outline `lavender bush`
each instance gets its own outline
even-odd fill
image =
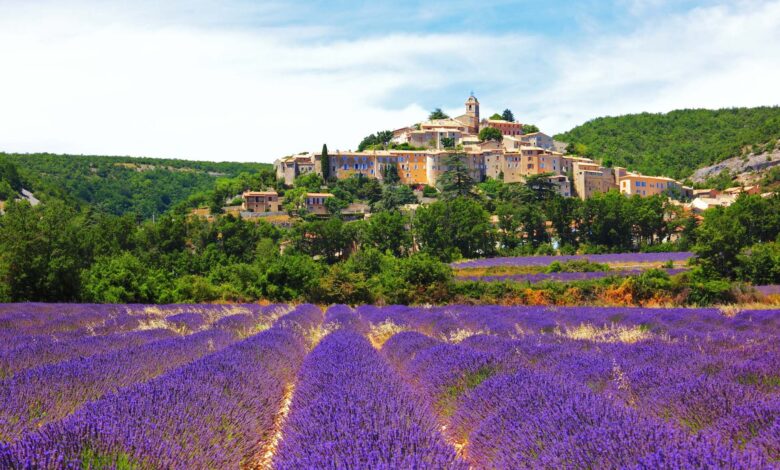
[[[45,424],[69,415],[85,403],[127,386],[147,381],[167,371],[192,361],[207,353],[218,350],[234,341],[234,336],[218,331],[207,331],[187,337],[160,340],[137,347],[131,347],[116,351],[28,369],[0,383],[0,441],[8,441]]]
[[[445,443],[438,431],[436,422],[422,402],[418,401],[365,338],[346,328],[330,334],[312,352],[304,362],[292,403],[291,411],[274,464],[277,469],[322,468],[467,468],[456,457],[453,449]]]
[[[303,340],[290,329],[273,328],[151,381],[89,404],[68,419],[47,426],[21,440],[5,452],[5,462],[0,449],[0,466],[47,469],[92,466],[112,467],[125,465],[146,468],[188,469],[193,468],[242,468],[253,465],[269,448],[274,438],[277,416],[284,402],[287,385],[293,381],[306,352]]]
[[[556,261],[561,262],[576,260],[587,260],[594,263],[661,263],[669,261],[686,261],[694,255],[690,252],[665,252],[661,253],[631,253],[609,254],[583,255],[540,256],[518,257],[502,257],[482,259],[453,263],[452,268],[485,268],[499,266],[546,266]]]

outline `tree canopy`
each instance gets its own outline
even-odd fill
[[[431,120],[441,119],[445,119],[450,118],[448,117],[450,116],[443,112],[441,108],[435,108],[429,115],[428,119]]]
[[[358,147],[358,151],[363,151],[367,149],[387,148],[393,137],[393,132],[390,130],[386,130],[373,133],[363,138]]]
[[[515,121],[515,117],[510,109],[505,109],[502,114],[501,118],[506,121],[513,122]]]
[[[503,139],[503,135],[499,129],[492,127],[483,127],[479,132],[478,137],[480,141],[496,141],[501,142]]]
[[[464,197],[470,195],[475,183],[471,176],[463,154],[456,153],[448,155],[444,161],[444,165],[446,169],[441,175],[437,182],[443,194],[447,197],[452,197],[459,196]]]
[[[648,174],[664,175],[675,178],[685,178],[699,167],[712,164],[730,157],[742,155],[746,151],[758,151],[774,148],[780,138],[780,107],[735,108],[715,110],[695,109],[678,110],[663,114],[646,113],[594,119],[554,137],[559,140],[578,146],[577,154],[611,160],[615,165]]]

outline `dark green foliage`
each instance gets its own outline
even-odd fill
[[[393,210],[407,204],[414,204],[418,202],[416,197],[411,189],[405,185],[385,185],[382,192],[381,208],[385,210]]]
[[[305,298],[307,294],[316,289],[323,272],[323,267],[309,256],[303,255],[284,255],[276,258],[270,265],[265,275],[265,295],[270,299],[276,301],[289,301],[294,299]]]
[[[316,173],[312,172],[310,173],[306,173],[299,176],[295,179],[294,184],[294,188],[302,188],[310,192],[319,192],[324,184],[322,176]]]
[[[438,192],[435,187],[427,185],[423,187],[423,192],[422,190],[423,197],[432,198],[434,198],[438,196]]]
[[[475,183],[469,172],[469,169],[466,163],[464,155],[455,153],[447,156],[444,162],[446,169],[439,178],[437,182],[443,194],[447,197],[464,197],[470,195]]]
[[[9,202],[6,208],[6,214],[0,220],[0,284],[6,285],[7,293],[14,300],[38,301],[75,300],[79,298],[80,282],[80,271],[90,264],[87,245],[89,241],[84,238],[84,217],[58,200],[44,206],[32,207],[26,202]]]
[[[456,142],[454,138],[450,137],[442,137],[440,140],[441,146],[446,149],[450,149],[455,148],[456,144]]]
[[[756,244],[772,242],[778,239],[780,232],[780,197],[764,198],[757,196],[744,195],[739,197],[735,203],[726,208],[714,208],[705,212],[703,222],[695,231],[696,243],[693,247],[702,274],[706,279],[719,278],[740,278],[758,283],[773,276],[774,268],[770,265],[777,260],[773,246],[762,247]]]
[[[571,143],[573,151],[601,159],[609,159],[617,166],[622,166],[648,174],[664,175],[676,178],[683,178],[699,167],[715,163],[730,157],[742,155],[743,148],[777,141],[780,136],[780,107],[760,107],[711,110],[697,109],[679,110],[664,114],[647,113],[594,119],[565,133],[557,135],[555,139]]]
[[[738,269],[738,279],[749,281],[756,285],[761,285],[780,284],[780,242],[757,244],[743,250],[738,257],[739,268]]]
[[[363,138],[358,147],[358,151],[363,151],[367,149],[385,149],[393,138],[393,133],[389,129],[384,131],[380,131],[375,134],[371,134]]]
[[[161,214],[197,195],[203,200],[208,197],[204,193],[212,191],[219,178],[233,178],[242,173],[249,175],[264,172],[272,177],[269,164],[196,162],[183,160],[116,157],[39,154],[0,154],[0,161],[12,164],[18,171],[19,178],[25,182],[26,187],[44,202],[50,199],[66,200],[70,205],[90,205],[103,211],[118,215],[129,213],[134,213],[146,218]],[[238,193],[223,195],[231,198]],[[220,205],[226,203],[223,198]]]
[[[467,198],[458,197],[450,200],[439,201],[417,210],[413,223],[413,230],[420,250],[444,261],[451,261],[461,257],[471,258],[489,256],[495,252],[495,231],[489,220],[489,214],[478,202]]]
[[[16,166],[5,158],[1,153],[0,156],[0,200],[4,201],[15,198],[18,195],[22,188],[22,180],[18,173]]]
[[[330,162],[329,158],[327,145],[323,144],[321,152],[321,166],[322,176],[325,181],[328,181],[330,178]]]
[[[370,219],[363,225],[360,236],[360,239],[362,247],[371,247],[375,248],[381,252],[386,252],[391,253],[396,256],[401,256],[407,252],[411,246],[411,235],[407,227],[408,221],[402,214],[398,212],[381,211],[372,215]]]
[[[382,170],[383,180],[385,184],[396,184],[400,182],[400,177],[398,173],[397,165],[386,165]]]
[[[161,271],[151,270],[146,266],[134,255],[128,251],[114,256],[98,258],[82,275],[82,298],[87,301],[101,303],[153,303],[162,297],[160,295],[170,281]]]
[[[479,140],[484,142],[485,141],[496,141],[500,142],[503,140],[503,136],[500,130],[496,128],[492,127],[485,127],[480,130],[478,136]]]
[[[329,263],[335,262],[347,258],[357,239],[356,225],[342,222],[339,218],[330,218],[326,220],[304,221],[294,226],[288,235],[293,248],[298,252],[313,257],[318,257]]]
[[[505,109],[501,115],[501,119],[506,120],[504,121],[514,122],[515,118],[511,110],[509,109]]]
[[[430,120],[439,119],[446,119],[450,117],[442,111],[441,108],[435,108],[429,115],[428,119]]]
[[[523,133],[526,134],[533,133],[541,131],[540,130],[536,125],[530,124],[524,124],[523,127]]]

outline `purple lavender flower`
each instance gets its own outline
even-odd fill
[[[533,256],[525,257],[517,257],[489,258],[453,263],[453,268],[484,268],[498,266],[546,266],[556,261],[561,262],[576,260],[586,260],[596,263],[654,263],[670,261],[686,261],[694,255],[689,252],[665,252],[661,253],[629,253],[590,255]]]
[[[341,329],[327,336],[304,361],[292,403],[291,410],[273,466],[279,469],[318,468],[467,468],[457,457],[453,449],[445,443],[428,408],[412,394],[366,339],[347,329]]]
[[[131,388],[89,404],[67,419],[47,426],[17,442],[4,458],[0,448],[0,465],[11,465],[15,458],[35,468],[52,469],[68,466],[75,468],[90,465],[108,467],[125,465],[146,468],[236,468],[256,465],[271,451],[278,424],[278,416],[288,390],[306,353],[303,338],[297,336],[292,330],[275,327],[151,381]]]
[[[85,403],[122,388],[149,380],[167,371],[192,361],[207,353],[218,350],[234,341],[234,336],[220,331],[208,331],[182,338],[165,339],[108,353],[28,369],[0,383],[0,440],[7,441],[15,438],[44,424],[67,416]]]

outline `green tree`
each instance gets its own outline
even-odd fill
[[[308,172],[310,173],[305,173],[297,177],[294,182],[294,188],[303,188],[310,192],[317,192],[321,189],[324,184],[322,177],[318,173],[312,172]]]
[[[443,148],[448,149],[454,148],[456,146],[456,142],[454,138],[450,137],[443,137],[440,139],[440,143]]]
[[[286,192],[285,191],[283,209],[291,216],[305,217],[308,213],[306,205],[306,196],[309,191],[305,188],[295,188]]]
[[[379,287],[386,304],[401,304],[439,302],[449,297],[449,287],[452,277],[452,271],[447,265],[425,253],[417,253],[408,258],[392,259],[386,259],[386,264],[379,277]]]
[[[400,177],[396,165],[392,164],[386,164],[382,170],[382,174],[384,183],[392,185],[396,184],[400,182]]]
[[[544,206],[547,218],[550,222],[561,245],[575,248],[578,246],[577,227],[580,225],[579,216],[581,201],[577,198],[566,198],[558,195],[549,201]]]
[[[10,201],[6,207],[6,213],[0,220],[0,251],[2,255],[4,268],[1,273],[5,276],[0,282],[6,284],[11,297],[16,301],[31,301],[78,300],[80,291],[80,272],[89,261],[81,236],[82,218],[76,211],[57,200],[44,205],[32,207],[26,202],[18,202]]]
[[[581,217],[579,231],[581,243],[586,243],[592,247],[601,247],[608,250],[619,251],[629,251],[633,249],[633,226],[630,212],[627,209],[627,198],[616,191],[611,191],[607,193],[598,193],[583,202],[581,210]]]
[[[286,254],[276,258],[270,265],[265,274],[265,282],[264,293],[267,298],[274,301],[289,301],[304,298],[307,294],[316,290],[323,273],[322,267],[309,256],[303,255],[290,255]]]
[[[427,206],[420,207],[417,211],[413,223],[413,232],[420,250],[444,261],[451,261],[461,256],[469,258],[489,256],[495,252],[495,231],[490,222],[490,215],[478,202],[471,199],[458,197],[450,200],[436,202]]]
[[[324,220],[304,221],[295,225],[288,234],[293,247],[297,251],[313,257],[318,257],[331,264],[347,257],[357,238],[353,225],[344,222],[335,217]]]
[[[554,197],[557,193],[557,188],[555,183],[550,180],[551,173],[545,173],[547,174],[531,175],[527,177],[524,183],[525,188],[528,190],[528,194],[534,202],[548,201]]]
[[[323,180],[328,181],[330,178],[330,161],[328,153],[328,149],[326,144],[323,144],[321,154],[321,166],[322,176]]]
[[[772,243],[759,243],[743,250],[738,257],[739,266],[738,271],[738,279],[749,281],[756,285],[768,285],[780,283],[780,242]]]
[[[492,127],[483,127],[479,132],[478,137],[480,141],[495,141],[500,142],[503,140],[503,136],[500,130],[496,128]]]
[[[725,210],[721,208],[715,208],[705,212],[703,222],[696,230],[696,243],[693,248],[693,252],[697,255],[696,262],[700,265],[705,276],[709,278],[715,278],[719,277],[728,278],[734,276],[739,265],[738,258],[742,249],[750,243],[745,227]]]
[[[515,117],[510,109],[505,109],[501,115],[502,119],[506,121],[513,122],[515,121]]]
[[[502,115],[498,113],[494,113],[494,114],[490,116],[489,120],[503,120],[503,116]]]
[[[431,120],[446,119],[450,117],[442,111],[441,108],[435,108],[429,115],[428,119]]]
[[[381,202],[381,207],[385,210],[392,211],[406,204],[412,204],[417,203],[417,199],[412,190],[407,185],[387,185],[383,188],[383,192]]]
[[[523,134],[527,134],[539,132],[539,128],[535,125],[531,124],[524,124],[523,127]]]
[[[411,248],[411,235],[407,228],[408,220],[399,212],[381,211],[372,215],[370,219],[363,225],[360,238],[362,246],[373,247],[382,252],[389,252],[396,256],[402,256]]]
[[[86,270],[81,274],[83,289],[82,300],[100,303],[154,303],[160,300],[160,290],[170,283],[161,272],[151,271],[133,254],[129,252],[124,252],[115,256],[99,258]]]
[[[444,161],[446,169],[440,176],[437,182],[443,194],[447,197],[467,196],[470,195],[475,183],[471,176],[463,154],[456,153],[448,155]]]
[[[309,298],[314,301],[326,304],[364,304],[373,302],[373,297],[365,278],[362,273],[352,271],[343,263],[339,263],[330,267],[329,269],[321,279]]]

